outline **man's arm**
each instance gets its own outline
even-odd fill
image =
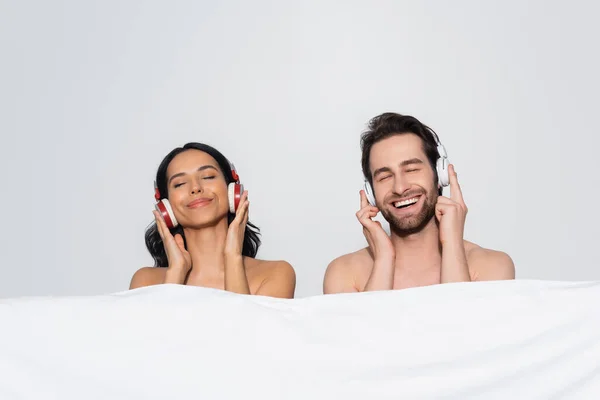
[[[356,287],[354,275],[350,263],[343,257],[339,257],[331,262],[328,266],[325,273],[323,284],[323,294],[349,293],[360,291]]]
[[[441,283],[462,282],[468,282],[472,280],[469,271],[469,267],[463,243],[461,242],[457,244],[445,244],[442,251],[441,282]]]
[[[394,277],[395,273],[393,260],[376,260],[374,263],[373,268],[365,285],[363,291],[393,290]]]
[[[364,190],[360,190],[361,202],[361,208],[355,215],[363,227],[363,234],[367,241],[373,262],[373,268],[363,288],[362,283],[359,287],[354,279],[354,287],[356,291],[368,291],[389,290],[393,290],[394,274],[395,249],[390,238],[383,228],[380,222],[371,220],[380,212],[378,208],[369,204]]]
[[[470,251],[468,257],[469,266],[472,272],[473,280],[478,281],[509,280],[515,279],[515,268],[514,263],[510,256],[503,252],[487,249],[477,248]]]

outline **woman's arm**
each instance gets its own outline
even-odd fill
[[[224,277],[225,279],[225,290],[242,294],[251,294],[245,269],[243,258],[242,254],[236,254],[232,255],[225,255]]]

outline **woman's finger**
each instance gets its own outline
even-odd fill
[[[246,200],[245,205],[244,215],[243,219],[242,226],[245,227],[248,221],[249,215],[249,202],[250,201]]]
[[[154,210],[153,213],[155,218],[155,222],[157,227],[157,230],[162,240],[163,239],[164,241],[164,234],[161,222],[161,218],[158,212]]]
[[[181,252],[186,252],[184,241],[181,235],[182,234],[176,234],[174,237],[175,242]]]
[[[236,216],[234,220],[237,220],[238,223],[242,223],[240,222],[243,221],[245,209],[246,209],[246,201],[248,192],[244,191],[241,196],[240,199],[238,208],[236,211]]]

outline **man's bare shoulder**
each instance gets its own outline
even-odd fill
[[[465,250],[469,267],[471,278],[476,281],[497,280],[506,280],[515,279],[515,267],[512,258],[506,253],[502,251],[486,248],[465,240]]]
[[[330,293],[349,292],[354,292],[358,291],[357,282],[362,280],[361,278],[366,275],[368,277],[373,264],[373,260],[367,247],[357,251],[340,256],[331,261],[328,265],[326,269],[323,285],[323,292],[326,294]]]
[[[344,271],[368,269],[372,267],[373,259],[367,247],[364,248],[351,253],[345,254],[336,258],[330,262],[327,268],[329,270],[344,270]]]
[[[142,267],[135,272],[131,280],[130,289],[160,284],[164,281],[165,276],[166,268],[150,267]]]

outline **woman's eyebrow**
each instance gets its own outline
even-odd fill
[[[203,165],[197,169],[197,173],[198,172],[208,169],[213,169],[218,172],[217,168],[212,165]],[[167,184],[168,185],[170,184],[172,180],[178,177],[184,176],[187,174],[184,172],[180,172],[182,173],[177,173],[171,176],[168,181]]]

